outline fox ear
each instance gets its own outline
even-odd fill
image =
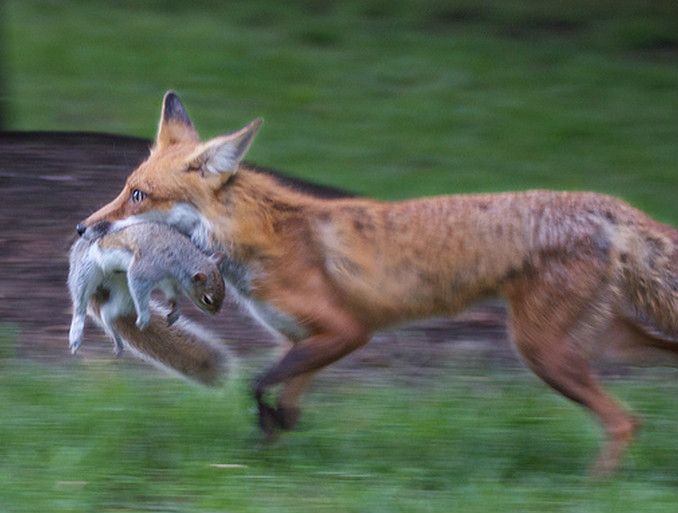
[[[199,170],[206,177],[214,177],[227,178],[236,173],[239,165],[247,152],[262,122],[262,118],[257,118],[245,127],[236,132],[215,138],[201,145],[190,158],[190,168]]]
[[[166,147],[179,142],[186,141],[198,141],[199,137],[185,109],[178,96],[172,91],[167,91],[163,98],[162,108],[156,140],[156,147]]]

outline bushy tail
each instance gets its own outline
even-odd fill
[[[134,355],[162,369],[206,386],[218,386],[229,374],[233,369],[233,358],[216,336],[192,322],[182,317],[169,327],[163,310],[154,304],[149,325],[142,332],[135,324],[136,314],[123,315],[112,321],[113,327],[125,342],[125,348],[130,350]],[[91,304],[90,314],[99,323],[96,299]]]
[[[621,280],[620,292],[627,307],[626,316],[635,324],[649,335],[667,341],[678,341],[678,233],[668,233],[646,230],[641,230],[628,237],[618,256]]]

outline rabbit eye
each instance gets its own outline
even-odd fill
[[[214,304],[213,303],[213,301],[210,296],[206,295],[204,295],[202,296],[202,300],[205,304],[210,305]]]
[[[134,189],[132,192],[131,197],[133,203],[139,203],[145,199],[147,195],[146,194],[146,193],[138,189]]]

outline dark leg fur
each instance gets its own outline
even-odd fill
[[[254,385],[254,397],[258,404],[259,420],[259,425],[269,438],[273,437],[276,431],[292,429],[296,425],[300,412],[296,404],[296,399],[310,379],[312,372],[333,362],[366,343],[369,337],[363,335],[351,337],[339,335],[316,335],[305,340],[294,346],[278,363],[274,365],[257,380]],[[273,408],[266,403],[264,396],[267,389],[280,383],[286,383],[286,387],[292,387],[284,389],[277,407]],[[284,401],[286,390],[290,400]],[[294,393],[289,392],[294,387]]]

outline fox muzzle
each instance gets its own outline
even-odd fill
[[[110,222],[106,221],[101,221],[89,227],[83,223],[78,223],[76,226],[76,231],[79,236],[89,240],[93,240],[103,236],[107,234],[112,226]]]

